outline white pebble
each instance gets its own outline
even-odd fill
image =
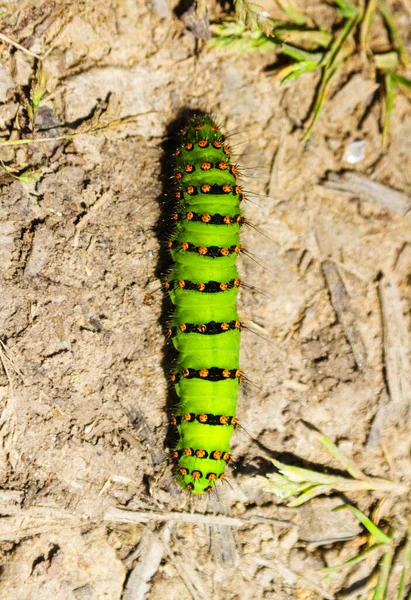
[[[350,143],[347,147],[344,154],[344,161],[345,161],[351,164],[355,164],[359,162],[364,159],[365,151],[365,144],[366,144],[365,140],[358,140]]]

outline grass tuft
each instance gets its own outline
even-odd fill
[[[399,570],[400,574],[399,585],[394,599],[399,600],[410,600],[411,596],[411,526],[406,531],[399,535],[393,535],[397,533],[392,527],[388,534],[378,525],[378,506],[371,519],[354,506],[344,504],[333,510],[349,510],[360,521],[367,531],[366,547],[353,557],[340,564],[327,567],[321,570],[326,578],[332,573],[357,564],[371,558],[377,559],[369,583],[369,591],[363,600],[389,600],[388,589],[390,580]],[[408,596],[406,589],[408,587]]]
[[[366,530],[365,547],[354,556],[342,563],[324,568],[320,571],[326,578],[332,573],[342,569],[352,567],[364,561],[374,560],[370,565],[371,575],[368,581],[370,590],[361,600],[411,600],[411,523],[406,530],[392,526],[380,525],[381,515],[384,499],[377,504],[370,518],[356,507],[350,504],[343,504],[336,507],[334,511],[346,510],[352,513],[360,522]],[[293,507],[299,506],[317,496],[329,493],[344,493],[372,490],[388,493],[392,496],[410,492],[406,485],[380,478],[372,478],[363,473],[356,463],[348,457],[324,434],[311,426],[308,426],[316,438],[324,446],[331,456],[337,460],[350,477],[332,475],[314,470],[287,465],[276,460],[271,460],[279,471],[259,478],[263,488],[275,494],[282,500],[293,498],[287,505]],[[389,581],[400,572],[399,584],[395,599],[388,596]]]
[[[294,498],[287,505],[293,507],[299,506],[317,496],[337,492],[343,493],[367,490],[380,491],[401,494],[408,489],[400,483],[380,478],[370,477],[363,473],[354,462],[350,459],[326,436],[319,431],[315,431],[314,434],[332,456],[338,461],[351,477],[331,475],[318,471],[284,464],[277,460],[271,460],[279,472],[268,474],[266,478],[260,478],[262,487],[283,499]]]
[[[308,139],[321,113],[336,75],[357,50],[357,38],[364,56],[375,65],[377,73],[381,73],[384,83],[382,90],[382,123],[383,143],[387,144],[389,140],[389,126],[396,93],[403,86],[411,88],[411,81],[402,73],[408,62],[406,50],[391,10],[383,0],[367,0],[356,5],[346,0],[334,0],[336,15],[336,26],[329,32],[314,24],[302,11],[286,0],[277,0],[278,5],[284,14],[284,21],[276,21],[256,4],[243,0],[235,0],[236,22],[229,20],[211,27],[213,36],[208,45],[229,52],[239,53],[259,50],[265,52],[273,50],[292,59],[291,64],[279,70],[278,74],[283,85],[287,84],[297,79],[305,73],[319,69],[321,74],[313,105],[303,137],[303,142]],[[374,18],[377,13],[381,15],[391,42],[391,50],[382,54],[373,51],[370,44]]]

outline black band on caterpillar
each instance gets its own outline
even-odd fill
[[[203,256],[207,256],[213,258],[228,256],[229,254],[238,253],[242,250],[242,246],[238,244],[227,247],[211,246],[197,246],[190,242],[175,240],[170,240],[168,243],[168,248],[170,249],[182,251],[187,252],[194,252],[199,254]]]
[[[234,379],[238,378],[240,380],[242,376],[240,369],[225,369],[217,367],[212,367],[210,368],[204,368],[200,369],[186,368],[179,372],[175,373],[171,376],[171,380],[175,383],[180,381],[181,376],[186,379],[196,379],[196,378],[214,382],[230,379]]]
[[[236,165],[230,165],[227,161],[223,161],[213,162],[205,161],[197,165],[188,163],[184,165],[184,172],[188,174],[195,172],[197,170],[208,171],[214,168],[218,170],[226,171],[227,170],[237,178],[238,176],[238,169]],[[176,154],[177,156],[180,154]]]
[[[229,322],[219,322],[211,321],[207,323],[201,324],[182,323],[178,327],[174,327],[167,330],[168,336],[176,335],[178,331],[185,333],[196,333],[204,335],[216,335],[230,330],[241,329],[241,322],[238,320],[234,320]]]
[[[241,286],[241,281],[238,279],[233,279],[228,282],[224,282],[210,281],[206,283],[194,283],[187,280],[169,281],[165,283],[165,287],[167,290],[178,289],[176,288],[206,293],[214,293],[223,292],[233,288]]]
[[[198,187],[192,185],[188,185],[183,191],[190,196],[195,196],[199,194],[208,195],[222,195],[231,194],[235,196],[241,194],[241,187],[237,185],[225,184],[222,185],[205,183]],[[178,180],[182,179],[183,175],[181,172],[176,172],[175,177]]]
[[[183,456],[195,456],[196,458],[203,459],[209,458],[212,460],[221,460],[227,463],[231,463],[231,457],[229,453],[218,450],[214,450],[210,452],[208,452],[204,449],[182,448],[183,449],[173,450],[173,459],[177,460]]]
[[[194,212],[180,213],[175,212],[172,217],[174,221],[185,220],[196,222],[200,222],[207,223],[211,225],[223,225],[238,224],[241,226],[247,222],[246,218],[239,214],[233,216],[217,214],[209,214],[207,213],[203,214]]]
[[[187,413],[181,416],[179,415],[173,417],[171,421],[173,425],[177,426],[184,422],[192,422],[196,421],[203,424],[213,426],[228,426],[230,425],[237,426],[237,422],[236,417],[232,416],[220,415],[209,414],[203,413],[197,415],[193,413]]]

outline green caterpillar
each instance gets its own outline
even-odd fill
[[[179,400],[179,407],[171,422],[178,428],[179,440],[173,454],[177,469],[177,479],[182,488],[197,494],[211,491],[218,479],[224,479],[226,464],[230,462],[230,438],[237,424],[235,416],[239,384],[242,378],[239,368],[240,324],[237,313],[236,302],[240,281],[236,266],[237,255],[241,250],[239,232],[245,221],[239,205],[244,196],[237,182],[238,175],[237,166],[230,163],[231,153],[223,135],[210,116],[203,116],[192,119],[181,133],[180,143],[175,153],[175,184],[176,212],[172,215],[177,228],[167,244],[174,264],[166,286],[175,309],[168,333],[178,353],[178,366],[172,377]]]

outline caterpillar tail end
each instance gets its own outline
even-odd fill
[[[210,493],[214,489],[217,478],[215,479],[209,480],[202,477],[198,479],[193,479],[193,476],[188,474],[183,476],[180,472],[177,479],[177,481],[180,487],[191,494],[197,495],[201,495],[206,493]],[[225,475],[223,474],[219,476],[219,479],[224,479]]]

